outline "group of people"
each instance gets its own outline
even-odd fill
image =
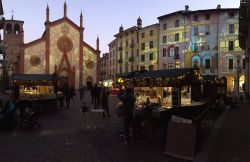
[[[59,85],[58,90],[59,106],[62,107],[64,106],[64,100],[65,98],[66,106],[68,109],[70,105],[70,100],[73,99],[74,96],[76,96],[75,89],[73,86],[69,87],[68,84],[64,84],[61,88]]]
[[[94,106],[95,109],[96,107],[96,109],[100,107],[100,103],[103,108],[104,112],[103,111],[103,116],[106,116],[106,112],[109,119],[111,116],[109,110],[109,91],[107,87],[103,87],[99,86],[96,84],[95,83],[94,87],[91,88],[91,101]]]

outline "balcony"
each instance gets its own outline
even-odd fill
[[[119,47],[118,50],[121,51],[123,50],[123,47]]]
[[[122,64],[121,63],[124,61],[122,59],[118,59],[118,63]]]
[[[133,62],[134,60],[134,56],[130,56],[132,57],[129,57],[129,61]]]

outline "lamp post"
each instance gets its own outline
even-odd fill
[[[237,60],[237,95],[239,98],[240,90],[240,80],[241,66],[240,67],[241,56],[239,55],[236,56]]]

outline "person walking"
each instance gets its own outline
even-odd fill
[[[70,105],[71,93],[70,89],[68,85],[68,84],[65,84],[63,88],[64,95],[65,97],[66,106],[68,109]]]
[[[95,108],[99,108],[100,96],[100,90],[97,84],[95,84],[92,91],[94,91],[92,93],[94,102],[94,106]]]
[[[80,100],[83,100],[84,94],[84,89],[82,84],[81,83],[79,90],[80,96]]]
[[[104,87],[102,90],[101,100],[101,104],[103,108],[104,112],[103,113],[103,117],[105,117],[106,116],[105,111],[107,112],[108,118],[112,117],[110,116],[109,107],[109,93],[107,89],[107,88]]]
[[[127,145],[130,141],[129,132],[129,128],[132,127],[132,131],[134,139],[136,139],[136,133],[135,129],[134,114],[133,116],[134,110],[134,105],[136,100],[132,92],[133,92],[131,88],[126,88],[125,93],[123,96],[119,96],[119,98],[123,104],[124,112],[124,119],[123,117],[124,122],[125,134],[125,138],[124,145],[125,143]]]

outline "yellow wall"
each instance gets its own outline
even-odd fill
[[[80,32],[74,28],[69,24],[66,22],[64,22],[60,24],[52,27],[50,29],[50,73],[54,73],[54,68],[56,64],[59,68],[59,66],[62,56],[62,52],[58,49],[57,44],[58,39],[62,36],[66,36],[70,38],[72,40],[73,46],[72,50],[68,53],[67,54],[71,67],[72,70],[74,65],[75,66],[76,74],[75,81],[76,86],[79,85],[79,50],[80,44],[79,46],[80,38]]]
[[[90,75],[93,79],[93,82],[96,83],[96,71],[97,59],[95,54],[90,50],[86,47],[83,47],[83,84],[86,85],[86,77],[87,79]],[[86,64],[87,60],[88,62],[89,60],[94,62],[94,65],[92,69],[87,68]]]
[[[45,41],[40,43],[24,49],[24,73],[27,74],[41,74],[45,73]],[[39,57],[41,61],[40,65],[34,66],[31,65],[30,60],[31,56],[33,56],[35,55]]]

